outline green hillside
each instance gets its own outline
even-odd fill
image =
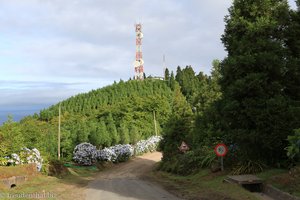
[[[158,135],[165,124],[171,112],[172,91],[165,81],[159,80],[148,79],[144,81],[136,81],[132,80],[127,82],[121,81],[112,85],[85,93],[74,96],[61,102],[61,147],[62,157],[68,160],[71,159],[73,150],[76,145],[83,142],[89,142],[98,147],[105,147],[120,143],[134,143],[139,140],[143,139],[155,134],[154,121],[154,112],[155,112]],[[39,115],[30,116],[23,118],[19,124],[9,119],[1,128],[0,133],[7,141],[3,141],[5,148],[1,148],[0,157],[18,151],[19,146],[35,147],[51,157],[57,156],[57,138],[59,103],[41,111]]]

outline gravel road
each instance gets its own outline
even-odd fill
[[[86,193],[86,200],[136,200],[138,199],[143,200],[157,200],[161,199],[168,200],[180,200],[177,197],[169,193],[161,187],[156,185],[155,184],[141,179],[142,176],[150,172],[153,167],[153,165],[161,159],[161,153],[156,152],[154,153],[149,153],[135,158],[126,163],[122,163],[110,169],[104,171],[99,174],[94,181],[93,181],[87,186]]]

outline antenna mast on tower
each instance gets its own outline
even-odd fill
[[[166,65],[165,58],[165,54],[163,54],[163,76],[161,77],[165,77]]]
[[[138,80],[143,80],[144,78],[144,66],[143,68],[144,62],[142,58],[142,50],[141,48],[143,35],[142,30],[142,26],[139,22],[139,24],[135,24],[136,40],[136,57],[134,62],[135,74],[135,79]]]

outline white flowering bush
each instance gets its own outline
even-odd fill
[[[4,157],[7,159],[7,163],[9,163],[11,165],[17,165],[22,164],[21,160],[18,154],[14,153],[9,157]]]
[[[98,150],[97,153],[97,159],[100,161],[106,161],[117,162],[117,156],[114,151],[110,148],[105,148],[101,150]]]
[[[123,162],[128,160],[133,154],[134,150],[132,146],[128,144],[123,145],[119,144],[114,146],[100,150],[97,153],[97,157],[99,161],[104,161],[119,162]]]
[[[74,148],[73,155],[73,160],[77,163],[83,165],[91,165],[96,162],[97,158],[97,152],[96,147],[89,143],[82,143],[78,145]]]
[[[136,155],[140,155],[144,153],[151,152],[157,151],[156,150],[157,148],[159,143],[162,138],[161,136],[152,136],[146,140],[142,140],[138,142],[137,143],[135,147],[135,153]]]
[[[36,164],[38,172],[39,171],[40,171],[42,167],[43,159],[41,156],[39,151],[35,148],[31,150],[27,148],[22,148],[22,149],[19,153],[19,155],[15,153],[11,154],[11,156],[7,157],[6,156],[7,162],[8,164],[12,165],[29,164],[33,163]]]
[[[140,141],[136,144],[135,149],[132,145],[126,144],[124,145],[120,144],[102,149],[100,150],[96,150],[96,147],[89,143],[82,143],[76,146],[73,152],[73,160],[77,163],[81,164],[82,165],[91,165],[97,161],[95,160],[102,161],[107,161],[116,163],[119,162],[124,162],[128,160],[135,154],[140,155],[144,153],[156,151],[159,141],[163,138],[160,136],[153,136],[149,138],[150,139]]]

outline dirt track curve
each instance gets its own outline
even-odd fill
[[[168,200],[178,200],[180,199],[171,194],[162,188],[150,182],[141,179],[142,176],[150,172],[153,167],[153,165],[161,159],[161,153],[157,152],[153,153],[149,153],[142,156],[137,157],[130,161],[125,163],[120,164],[112,169],[106,170],[98,175],[95,180],[90,183],[87,187],[86,191],[86,199],[89,200],[152,200],[157,200],[161,199]]]

